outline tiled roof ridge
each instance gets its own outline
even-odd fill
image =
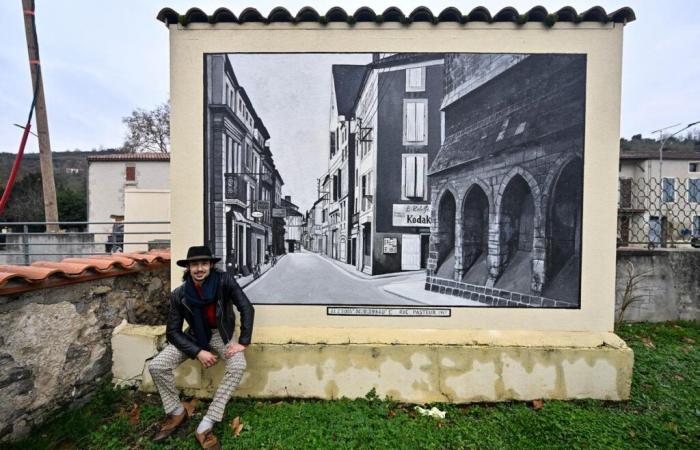
[[[462,24],[469,22],[511,22],[519,24],[530,22],[540,22],[549,28],[557,22],[599,22],[603,23],[610,22],[626,24],[637,19],[631,7],[622,7],[610,13],[600,6],[595,6],[579,13],[573,7],[567,6],[551,13],[541,6],[536,6],[523,13],[512,7],[505,7],[493,15],[485,6],[474,7],[467,15],[455,7],[447,7],[436,15],[428,8],[421,5],[406,15],[400,8],[394,6],[387,8],[380,14],[366,6],[358,8],[353,14],[349,14],[341,7],[332,7],[322,16],[315,9],[307,6],[300,9],[294,16],[285,7],[274,7],[266,18],[256,8],[250,7],[243,9],[238,16],[226,8],[219,8],[210,15],[198,8],[191,8],[184,14],[180,14],[171,8],[163,8],[157,15],[158,20],[168,25],[178,23],[184,26],[194,23],[238,23],[255,22],[267,24],[272,23],[288,23],[317,22],[323,24],[334,22],[345,22],[351,25],[360,22],[397,22],[407,25],[414,22],[427,22],[435,24],[442,22],[454,22]]]
[[[98,155],[90,155],[87,157],[88,161],[149,161],[153,160],[158,161],[170,161],[170,153],[150,152],[141,152],[139,153],[114,153]]]
[[[111,277],[163,267],[168,267],[170,260],[170,250],[153,250],[148,252],[136,253],[117,253],[110,255],[93,255],[77,258],[65,258],[60,262],[38,261],[28,266],[24,265],[0,265],[0,296],[15,294],[41,289]]]

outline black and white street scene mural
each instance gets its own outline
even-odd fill
[[[580,308],[582,196],[586,69],[586,55],[551,54],[385,53],[322,54],[299,53],[291,54],[205,54],[205,239],[222,261],[220,268],[246,281],[245,291],[253,303],[384,306],[517,307]]]

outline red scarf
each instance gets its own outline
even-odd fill
[[[217,328],[216,317],[216,302],[203,306],[203,311],[207,325],[211,328]],[[203,296],[203,290],[200,284],[195,282],[194,285],[201,299]]]

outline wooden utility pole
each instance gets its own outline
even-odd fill
[[[22,0],[25,30],[29,60],[33,89],[37,94],[35,112],[40,154],[40,163],[42,179],[45,216],[46,222],[59,222],[55,186],[46,107],[45,102],[38,45],[34,17],[34,0]],[[58,225],[47,225],[47,231],[56,232],[60,229]]]

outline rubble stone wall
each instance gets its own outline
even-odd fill
[[[113,329],[125,319],[133,323],[151,324],[164,323],[168,308],[170,291],[169,270],[160,269],[135,273],[0,297],[0,399],[0,441],[13,440],[27,435],[32,428],[40,424],[55,413],[84,400],[99,386],[100,381],[111,374],[112,356],[111,338]]]

